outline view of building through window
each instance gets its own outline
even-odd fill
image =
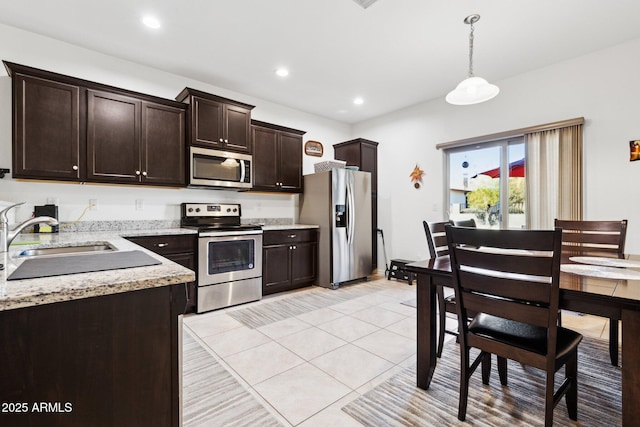
[[[446,152],[448,169],[447,176],[448,218],[455,221],[473,218],[479,228],[526,228],[525,209],[525,151],[524,138],[519,138],[451,149]],[[507,210],[501,207],[507,205]]]

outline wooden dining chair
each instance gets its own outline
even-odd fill
[[[441,357],[444,343],[444,337],[445,333],[458,336],[457,331],[446,330],[446,312],[457,315],[457,310],[455,304],[455,298],[451,295],[445,298],[444,291],[444,287],[451,287],[451,283],[440,283],[436,282],[436,293],[438,304],[439,328],[438,332],[437,357]],[[445,226],[451,222],[431,222],[423,221],[423,225],[431,259],[441,256],[447,255],[449,252],[445,231]]]
[[[628,220],[607,221],[560,220],[555,219],[555,227],[560,227],[563,231],[562,251],[564,261],[573,256],[588,256],[624,258],[624,253]],[[616,314],[609,316],[609,349],[611,364],[617,367],[619,360],[619,345],[618,338],[620,317]]]
[[[445,225],[450,224],[467,227],[477,227],[474,218],[465,220],[438,222],[423,222],[431,259],[441,256],[448,255],[449,251],[446,238],[445,229]],[[457,316],[457,312],[455,300],[455,295],[451,294],[445,297],[444,292],[445,287],[451,287],[449,283],[436,283],[437,287],[436,292],[438,303],[439,324],[437,352],[436,352],[438,359],[441,355],[443,350],[445,333],[458,336],[457,330],[452,330],[446,329],[446,313],[450,313]]]
[[[545,426],[553,426],[553,409],[564,395],[570,419],[577,420],[577,349],[582,337],[579,333],[557,326],[562,229],[537,231],[521,230],[495,230],[455,227],[448,225],[446,229],[453,275],[453,285],[457,301],[460,334],[459,338],[461,359],[458,419],[465,421],[468,396],[469,380],[478,365],[482,362],[483,384],[489,383],[491,353],[498,355],[498,368],[501,384],[507,385],[507,358],[543,370],[546,374],[545,401]],[[556,391],[554,374],[565,365],[565,378]],[[474,361],[470,360],[470,348],[479,348],[480,353]],[[468,310],[478,313],[467,325]]]

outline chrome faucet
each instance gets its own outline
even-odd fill
[[[54,218],[46,216],[30,218],[29,220],[25,221],[17,226],[13,230],[9,230],[9,226],[7,213],[10,209],[23,204],[26,202],[15,204],[5,208],[0,213],[0,253],[7,252],[11,243],[22,230],[32,225],[43,223],[45,223],[53,226],[58,225],[58,221]]]

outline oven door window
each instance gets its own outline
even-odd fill
[[[255,241],[251,239],[249,240],[222,241],[208,242],[208,261],[207,269],[209,275],[238,271],[253,269],[255,264],[254,255],[254,251]]]
[[[239,182],[242,174],[241,161],[234,159],[197,154],[193,154],[193,178],[200,179],[210,179],[234,182]]]

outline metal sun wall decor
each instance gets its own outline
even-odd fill
[[[630,147],[630,161],[635,161],[640,160],[640,140],[629,141]]]
[[[411,181],[416,189],[420,189],[420,184],[422,181],[422,176],[424,172],[416,163],[416,165],[410,175]]]

